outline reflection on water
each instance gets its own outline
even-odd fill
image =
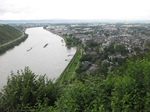
[[[58,78],[61,73],[67,65],[71,59],[73,55],[71,54],[75,54],[76,50],[75,48],[67,48],[65,45],[65,43],[62,43],[63,38],[60,37],[45,30],[41,27],[37,27],[39,28],[30,28],[26,30],[26,33],[30,35],[29,36],[26,41],[17,46],[11,50],[8,51],[4,54],[0,56],[0,90],[5,83],[6,85],[7,78],[9,74],[10,76],[11,71],[15,72],[15,74],[17,70],[24,69],[25,66],[29,66],[30,69],[34,72],[39,75],[44,75],[45,73],[47,77],[52,79],[57,78]]]

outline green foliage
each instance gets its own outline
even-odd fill
[[[87,109],[88,106],[89,108],[90,102],[95,98],[92,96],[96,96],[95,94],[94,87],[91,85],[89,85],[83,84],[79,82],[74,85],[68,85],[68,86],[64,91],[60,99],[56,102],[57,108],[59,111],[64,112],[70,112],[83,111]],[[94,92],[91,92],[92,91]]]
[[[1,25],[0,28],[0,44],[2,44],[14,39],[15,39],[21,36],[22,34],[19,30],[15,29],[15,28],[8,25]]]
[[[94,77],[90,77],[84,80],[83,83],[79,82],[78,81],[73,84],[69,85],[66,87],[61,95],[60,99],[56,102],[56,110],[64,112],[66,111],[69,112],[90,112],[111,112],[109,111],[116,112],[121,112],[132,111],[136,112],[138,111],[145,112],[150,111],[150,68],[150,64],[149,59],[139,59],[141,60],[128,61],[126,65],[126,70],[120,70],[114,73],[110,73],[108,74],[106,79],[98,78],[98,76]]]
[[[80,44],[81,44],[80,40],[77,38],[70,36],[68,37],[64,37],[66,44],[66,45],[70,47],[71,46],[76,46]]]
[[[57,80],[58,83],[65,83],[69,81],[74,77],[76,68],[78,67],[79,59],[81,58],[82,52],[82,50],[79,45],[77,48],[77,50],[75,54],[67,66],[61,74]]]
[[[45,75],[43,76],[39,76],[35,75],[32,71],[29,70],[29,68],[25,68],[24,71],[18,71],[17,74],[12,73],[10,77],[8,77],[7,85],[6,85],[2,91],[2,93],[0,101],[0,109],[4,109],[4,110],[8,109],[12,110],[19,109],[23,109],[28,110],[32,108],[35,109],[40,109],[41,107],[43,108],[49,106],[53,106],[55,101],[56,101],[56,98],[58,98],[60,91],[60,86],[59,86],[46,78],[45,79]]]
[[[22,36],[22,32],[11,26],[7,25],[0,25],[0,45],[1,45],[5,43],[9,42],[21,36]],[[4,53],[5,52],[9,49],[13,48],[14,46],[18,45],[23,41],[27,39],[28,35],[26,34],[25,33],[24,37],[21,38],[17,40],[12,42],[13,43],[6,44],[8,45],[2,46],[0,48],[0,54]]]
[[[92,60],[92,56],[90,55],[82,55],[81,60],[80,58],[81,63],[83,61],[91,61]]]
[[[144,60],[137,60],[133,62],[129,62],[128,65],[127,69],[124,74],[122,71],[123,76],[117,76],[115,80],[116,80],[114,84],[114,90],[112,93],[112,99],[111,103],[114,108],[112,109],[115,111],[122,111],[120,110],[129,111],[133,111],[131,110],[138,111],[145,111],[145,110],[149,111],[149,106],[148,106],[150,103],[146,103],[150,101],[149,98],[149,96],[146,96],[149,94],[150,84],[149,77],[150,79],[150,71],[149,66],[150,68],[150,62],[146,59],[142,59]]]
[[[86,47],[89,48],[93,48],[98,46],[99,44],[96,42],[92,40],[86,42]]]
[[[26,40],[28,36],[26,33],[24,37],[13,42],[7,45],[0,47],[0,54],[4,53],[8,50],[18,45],[22,42]]]
[[[92,78],[92,79],[90,78],[86,80],[85,81],[84,83],[78,82],[72,85],[68,85],[63,92],[60,98],[56,103],[56,108],[58,111],[65,112],[96,112],[104,110],[110,110],[109,105],[110,105],[110,101],[109,96],[112,94],[110,94],[112,86],[111,83],[105,83],[105,86],[103,83],[99,82],[101,80],[97,78],[98,79]]]
[[[103,50],[105,50],[105,52],[109,52],[113,54],[113,53],[117,52],[121,52],[119,53],[124,54],[128,52],[126,49],[124,44],[117,45],[113,44],[112,44],[111,45],[107,47]]]
[[[5,86],[3,90],[0,94],[0,109],[27,109],[34,112],[38,111],[47,112],[47,111],[54,112],[149,112],[150,110],[150,68],[150,56],[146,54],[144,58],[139,57],[135,59],[131,59],[126,62],[126,64],[116,71],[112,73],[106,73],[108,77],[104,77],[99,74],[93,76],[85,74],[81,74],[81,79],[74,79],[74,81],[67,85],[65,85],[54,83],[51,80],[45,79],[45,76],[37,76],[27,68],[23,71],[18,71],[17,75],[13,74],[8,79],[7,85]],[[87,75],[86,78],[82,75]]]
[[[107,38],[108,37],[110,36],[109,32],[105,32],[104,34]]]

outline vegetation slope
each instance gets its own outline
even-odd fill
[[[0,44],[2,44],[10,41],[11,40],[15,39],[21,36],[22,34],[23,33],[13,27],[9,26],[10,25],[5,25],[1,24],[0,27]]]
[[[48,112],[126,112],[130,111],[135,112],[139,111],[142,112],[146,112],[150,111],[150,68],[150,54],[145,55],[141,55],[127,60],[125,64],[112,73],[107,73],[107,77],[104,77],[100,74],[95,74],[94,76],[90,75],[85,78],[81,80],[76,79],[72,82],[68,82],[67,84],[62,84],[49,80],[44,76],[39,76],[35,74],[27,68],[23,71],[18,71],[16,74],[12,73],[2,91],[0,95],[0,107],[1,111],[7,111],[5,110],[11,111],[16,110],[20,111],[23,110],[37,112],[37,111]]]
[[[45,75],[41,76],[34,74],[28,67],[23,70],[19,71],[16,73],[12,73],[9,77],[7,83],[2,90],[0,94],[0,111],[20,111],[43,112],[149,112],[150,110],[150,67],[150,53],[140,54],[140,53],[124,60],[122,64],[112,71],[103,71],[95,72],[95,74],[88,74],[86,73],[82,74],[78,74],[71,80],[65,83],[60,83],[59,80],[55,82],[46,78]]]
[[[13,48],[14,46],[18,45],[23,41],[27,39],[28,35],[26,34],[23,35],[23,34],[24,33],[19,30],[13,27],[8,25],[0,24],[0,54],[4,53],[5,52],[9,49]]]

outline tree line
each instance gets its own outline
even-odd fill
[[[142,112],[146,112],[150,111],[150,68],[150,54],[142,56],[137,56],[130,59],[123,65],[117,70],[112,73],[107,73],[107,77],[103,77],[103,76],[99,74],[95,74],[95,76],[89,75],[81,80],[77,78],[72,81],[65,84],[61,84],[57,82],[53,82],[52,80],[47,79],[45,75],[39,76],[33,73],[28,67],[23,70],[16,73],[12,73],[9,77],[6,84],[2,90],[0,97],[0,111],[13,110],[24,110],[28,111],[59,112],[83,112],[87,111],[94,112],[99,112],[97,111],[104,112],[109,111],[118,112],[131,111],[135,112],[139,111]]]

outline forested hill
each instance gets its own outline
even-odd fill
[[[0,24],[0,44],[2,44],[17,38],[21,36],[22,35],[21,31],[20,31],[13,27],[8,25]]]

